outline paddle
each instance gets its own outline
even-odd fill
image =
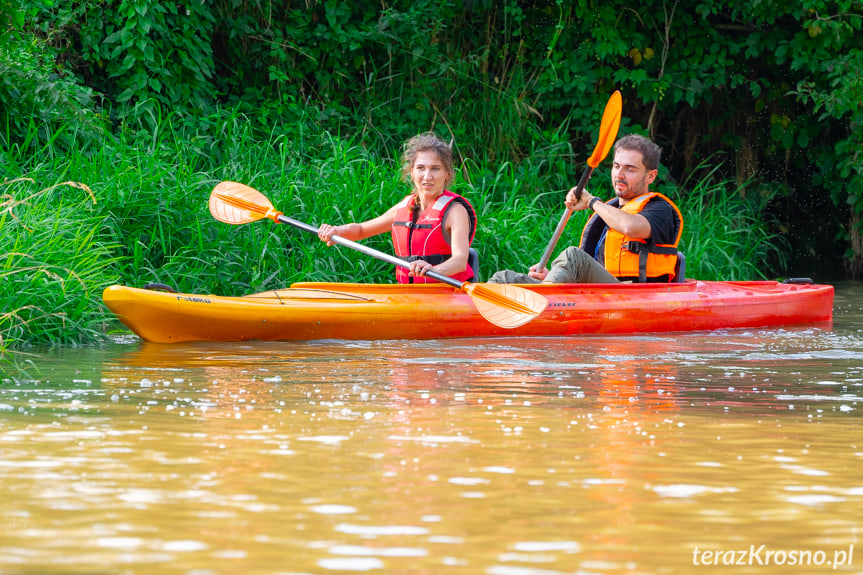
[[[622,100],[620,92],[616,90],[608,100],[602,117],[597,144],[587,162],[588,166],[583,173],[575,189],[576,200],[580,200],[582,192],[591,176],[592,172],[607,155],[615,140],[621,120]],[[541,271],[545,268],[573,210],[567,208],[564,212],[550,241],[540,261],[537,265],[536,270]]]
[[[433,271],[427,271],[426,276],[457,288],[470,296],[479,313],[488,321],[502,328],[513,328],[523,325],[537,317],[546,307],[548,303],[545,297],[530,290],[507,284],[474,284],[459,281]],[[318,228],[291,218],[274,209],[273,204],[260,192],[243,184],[224,180],[216,186],[210,195],[209,208],[212,215],[219,221],[230,224],[244,224],[267,218],[279,223],[284,223],[317,235]],[[402,259],[373,249],[353,241],[335,235],[330,239],[335,243],[356,250],[362,253],[404,268],[410,268],[410,264]]]

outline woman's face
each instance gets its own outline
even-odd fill
[[[443,163],[435,151],[418,151],[411,170],[412,180],[414,185],[420,194],[424,195],[437,196],[443,193],[449,175]]]

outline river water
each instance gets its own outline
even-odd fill
[[[0,380],[0,574],[186,574],[437,573],[502,575],[715,573],[863,573],[863,284],[837,286],[833,326],[623,337],[526,338],[367,342],[324,341],[293,343],[151,345],[129,336],[103,348],[65,349],[39,352]]]

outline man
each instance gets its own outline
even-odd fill
[[[489,283],[572,283],[669,282],[674,280],[678,246],[683,226],[683,218],[677,206],[666,196],[649,190],[649,186],[657,177],[661,148],[646,137],[632,134],[625,136],[615,143],[611,177],[616,197],[605,204],[584,189],[579,200],[575,196],[575,188],[570,190],[565,199],[566,207],[575,211],[591,209],[594,213],[585,226],[579,247],[569,247],[552,262],[551,269],[537,270],[535,264],[527,274],[504,270],[494,273]]]

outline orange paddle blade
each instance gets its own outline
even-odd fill
[[[222,222],[235,225],[249,223],[265,218],[269,218],[275,221],[280,212],[275,211],[271,202],[262,194],[253,188],[237,182],[223,181],[214,188],[209,199],[209,209],[214,218]]]
[[[619,91],[615,91],[608,100],[602,117],[598,140],[595,148],[587,163],[592,168],[596,168],[608,154],[616,138],[620,126],[622,110],[622,98]]]
[[[487,321],[502,328],[511,329],[528,323],[544,311],[548,304],[547,298],[531,290],[508,284],[472,284],[466,282],[461,289],[470,295],[476,308]]]

